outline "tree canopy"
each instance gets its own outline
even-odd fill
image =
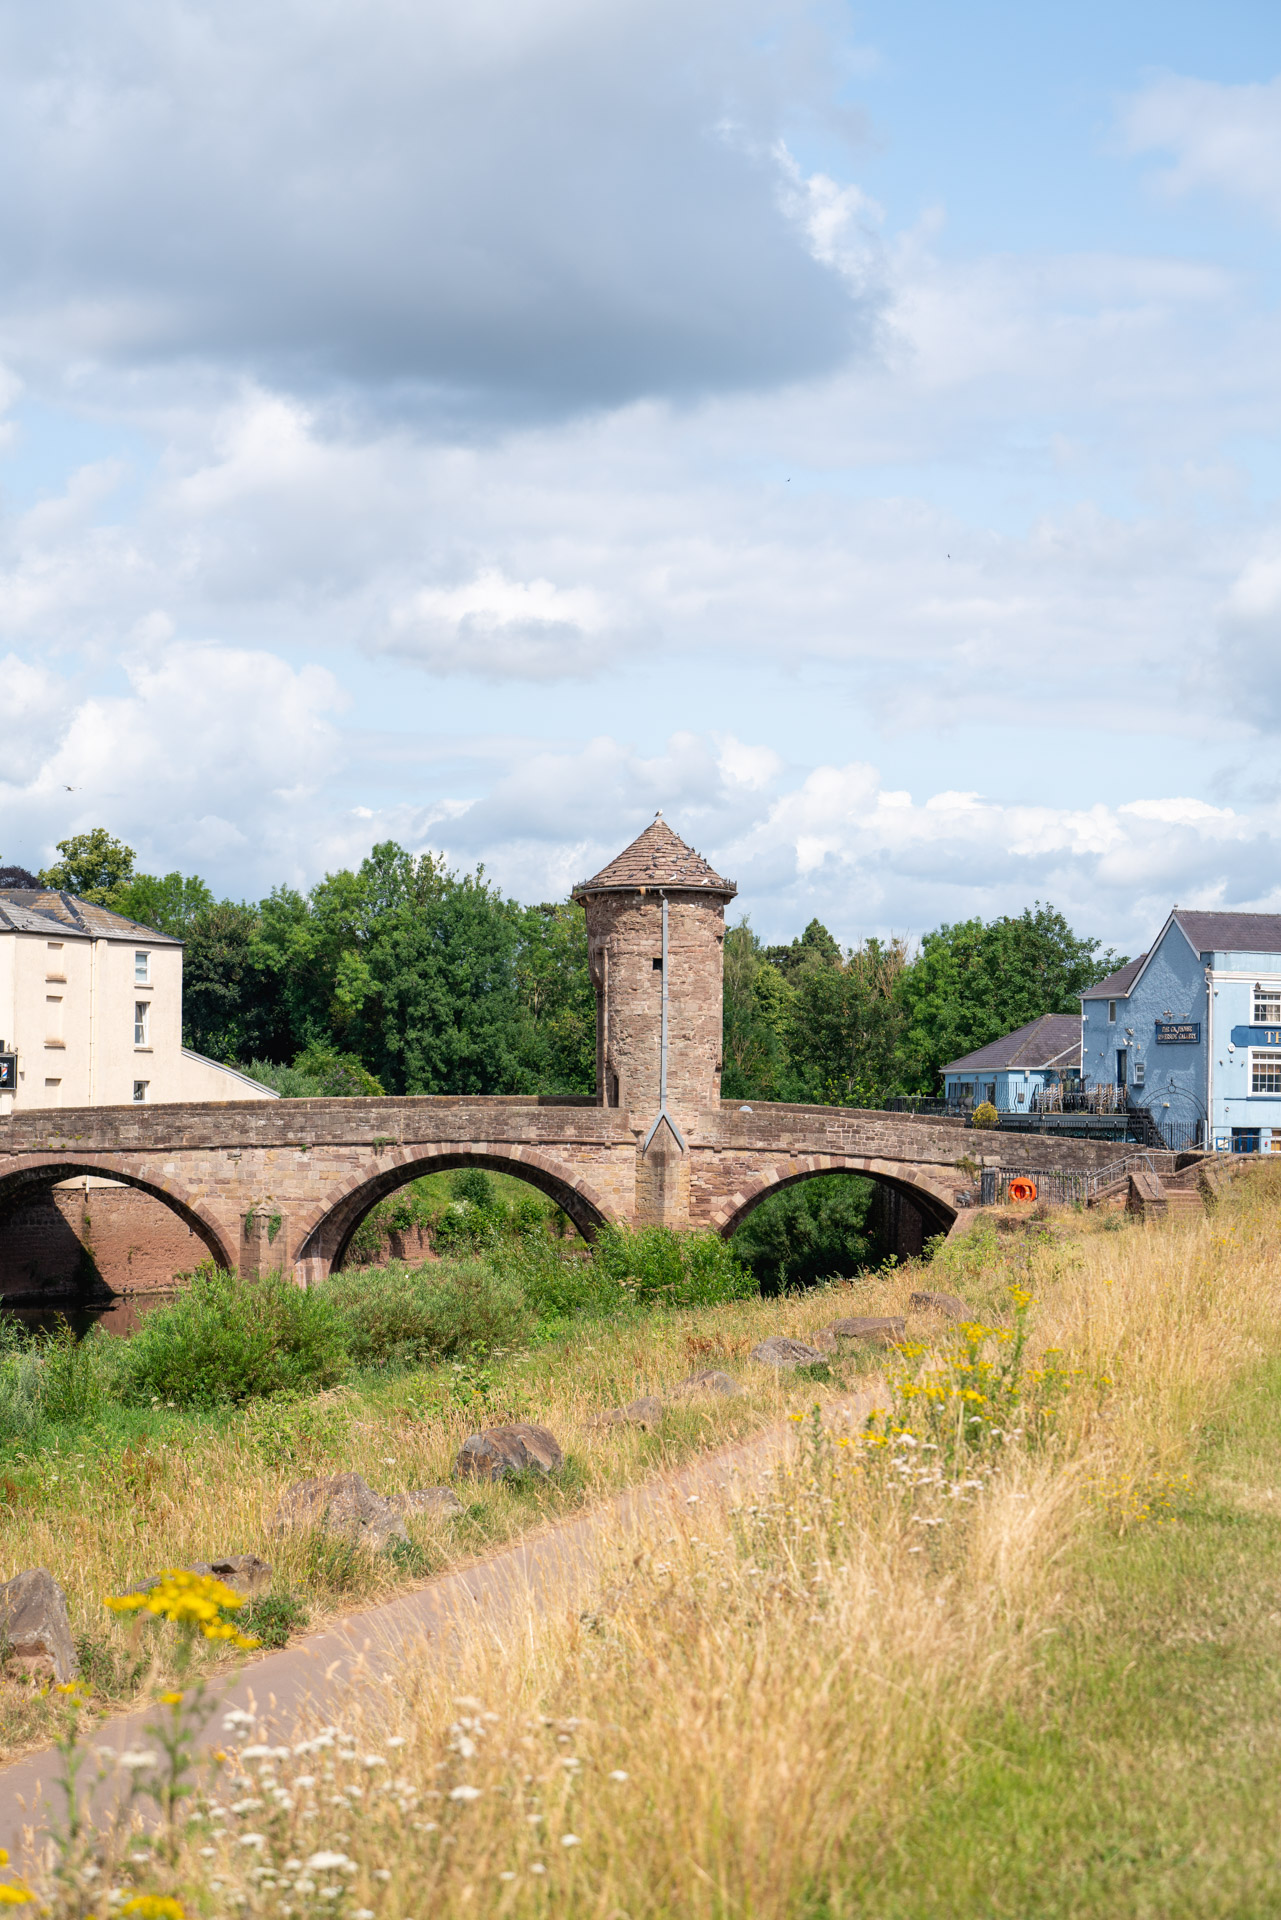
[[[219,900],[197,875],[137,873],[135,852],[101,827],[57,843],[60,858],[38,878],[184,941],[184,1041],[213,1058],[245,1066],[283,1092],[502,1093],[591,1094],[595,1075],[595,999],[588,972],[585,915],[569,900],[526,907],[502,895],[483,872],[455,874],[431,853],[414,855],[390,840],[375,846],[358,867],[328,874],[306,893],[280,886],[258,903]],[[764,946],[746,919],[727,931],[724,946],[724,1095],[728,1098],[875,1105],[898,1093],[937,1093],[941,1065],[1047,1012],[1075,1012],[1080,990],[1123,961],[1094,939],[1078,936],[1054,907],[1038,902],[1022,914],[939,926],[913,954],[905,941],[871,939],[846,950],[817,918],[790,942]]]

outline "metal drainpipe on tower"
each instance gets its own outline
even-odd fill
[[[686,1149],[685,1139],[667,1110],[668,1020],[668,900],[665,892],[661,897],[661,1009],[660,1032],[660,1109],[643,1142],[642,1153],[647,1151],[661,1123],[665,1120],[683,1153]]]

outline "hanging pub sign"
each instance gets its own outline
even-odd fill
[[[1199,1045],[1201,1038],[1201,1025],[1200,1021],[1178,1022],[1157,1020],[1155,1024],[1155,1039],[1157,1045]]]
[[[17,1091],[17,1053],[0,1052],[0,1093]]]

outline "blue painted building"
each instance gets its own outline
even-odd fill
[[[1039,1104],[1044,1090],[1078,1081],[1081,1053],[1081,1023],[1076,1015],[1044,1015],[1025,1026],[943,1067],[945,1097],[950,1104],[971,1109],[986,1100],[1001,1112],[1032,1112]]]
[[[1145,1106],[1172,1145],[1200,1143],[1222,1151],[1281,1151],[1281,914],[1186,911],[1175,907],[1150,950],[1089,989],[1082,999],[1081,1068],[1085,1088],[1117,1088],[1132,1106]]]

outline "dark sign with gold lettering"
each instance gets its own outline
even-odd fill
[[[1155,1022],[1155,1039],[1157,1045],[1199,1045],[1201,1038],[1201,1023],[1197,1021],[1186,1022],[1159,1021]]]

